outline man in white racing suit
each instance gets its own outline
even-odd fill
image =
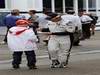
[[[69,10],[68,9],[67,14],[61,16],[63,20],[68,21],[66,20],[70,20],[73,24],[74,27],[75,25],[75,31],[71,37],[71,44],[77,46],[79,45],[80,39],[79,41],[80,34],[79,36],[79,31],[81,31],[82,27],[80,19],[78,15],[75,15],[75,11],[73,10]]]
[[[60,15],[59,17],[59,15],[55,13],[52,13],[48,16],[50,16],[50,20],[49,18],[50,22],[49,20],[47,26],[49,27],[47,28],[42,28],[42,32],[44,32],[44,34],[50,35],[50,38],[48,44],[48,51],[50,58],[51,61],[52,59],[52,67],[51,65],[52,68],[59,67],[65,67],[65,64],[67,59],[67,55],[70,48],[71,43],[70,40],[70,34],[74,32],[75,28],[76,27],[72,25],[71,21],[67,20],[67,21],[62,20],[61,17]],[[49,31],[50,32],[45,32],[45,31]]]

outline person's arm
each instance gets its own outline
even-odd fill
[[[70,35],[72,33],[65,31],[67,32],[52,32],[51,36],[52,35]]]
[[[42,28],[41,31],[44,32],[50,32],[49,28]]]

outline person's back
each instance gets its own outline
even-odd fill
[[[12,52],[13,50],[13,58],[12,65],[14,69],[16,69],[20,68],[21,58],[23,52],[25,52],[27,59],[27,65],[29,68],[30,69],[36,69],[36,55],[34,51],[35,49],[36,51],[37,47],[36,42],[38,41],[37,38],[32,29],[28,28],[29,23],[28,22],[27,20],[19,20],[16,22],[16,26],[9,29],[7,37],[8,41],[8,47],[9,47]]]
[[[11,16],[6,16],[4,20],[4,24],[7,26],[12,27],[12,26],[16,26],[16,24],[15,24],[18,19],[15,15],[9,15]]]
[[[91,17],[93,19],[92,22],[94,24],[96,24],[98,19],[98,17],[91,14],[88,16]]]
[[[89,16],[85,14],[84,14],[80,17],[82,24],[88,24],[92,22],[90,21],[94,20]]]
[[[16,21],[19,19],[15,16],[17,15],[15,11],[14,13],[12,10],[11,14],[9,14],[6,16],[5,17],[3,21],[4,25],[7,26],[7,32],[3,41],[1,42],[0,43],[1,44],[6,44],[7,42],[7,35],[8,31],[11,27],[16,26]]]
[[[17,26],[10,28],[10,29],[8,33],[8,46],[9,46],[11,50],[18,51],[27,51],[28,50],[29,51],[33,49],[34,49],[34,45],[37,39],[32,29],[30,29],[26,27],[18,27]],[[35,41],[35,42],[34,43],[34,41]]]
[[[62,19],[66,21],[69,20],[73,23],[74,26],[76,26],[75,23],[76,25],[75,20],[74,11],[70,10],[66,12],[68,13],[65,15],[60,16],[62,17]]]
[[[91,28],[91,23],[93,20],[89,15],[84,13],[85,12],[80,12],[81,16],[80,14],[80,18],[82,25],[82,39],[81,37],[82,40],[86,39],[90,39],[91,35],[90,26]]]

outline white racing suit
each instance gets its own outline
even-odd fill
[[[81,32],[82,28],[81,21],[78,15],[70,14],[66,14],[61,16],[63,20],[66,20],[64,21],[68,20],[72,21],[73,25],[74,27],[75,25],[75,31],[72,36],[71,39],[72,41],[72,45],[78,45],[80,41],[79,42],[80,35],[81,37]]]
[[[64,32],[67,34],[63,35],[63,33],[60,33],[60,35],[55,35],[57,34],[51,35],[48,43],[48,52],[51,60],[53,61],[54,60],[58,60],[60,64],[65,63],[67,58],[68,51],[70,48],[71,43],[70,40],[70,35],[69,34],[73,32],[74,32],[75,28],[75,25],[74,27],[70,21],[66,21],[66,22],[63,20],[62,20],[57,23],[49,21],[51,22],[48,22],[47,26],[48,26],[50,32],[52,32],[52,34],[55,33]]]
[[[75,25],[75,31],[73,35],[74,36],[73,45],[75,46],[79,46],[80,40],[82,36],[82,26],[80,18],[78,15],[76,15],[74,16],[75,20],[74,19],[75,23],[74,21]]]

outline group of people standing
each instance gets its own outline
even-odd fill
[[[78,15],[75,15],[75,12],[71,10],[67,11],[67,14],[61,15],[59,15],[59,14],[46,11],[44,12],[42,17],[37,16],[35,10],[30,10],[29,13],[30,17],[27,19],[25,19],[25,17],[19,14],[19,10],[15,9],[16,10],[12,10],[11,14],[6,16],[4,22],[8,29],[7,37],[7,41],[4,41],[8,43],[8,47],[13,51],[13,59],[12,64],[14,69],[16,69],[20,68],[21,58],[23,51],[25,52],[27,60],[27,65],[29,68],[30,69],[36,69],[36,57],[35,50],[37,50],[37,43],[39,43],[41,38],[42,37],[39,37],[37,32],[39,31],[40,32],[48,37],[50,37],[46,40],[48,47],[49,60],[50,59],[52,61],[51,68],[63,68],[67,66],[70,53],[72,45],[79,45],[80,39],[90,38],[90,25],[93,20],[93,19],[89,17],[89,16],[82,13],[80,13],[78,17]],[[82,32],[82,36],[81,34]]]
[[[19,14],[19,10],[15,9],[13,10],[12,10],[11,14],[7,15],[4,19],[4,22],[8,29],[7,28],[7,33],[5,37],[7,40],[5,41],[4,39],[4,43],[7,43],[9,48],[10,48],[11,51],[13,51],[13,58],[12,65],[14,69],[16,69],[20,68],[21,61],[23,52],[25,52],[25,53],[27,60],[27,65],[29,68],[30,69],[34,69],[38,68],[36,66],[36,59],[35,50],[37,49],[37,45],[35,44],[39,41],[38,40],[36,29],[38,27],[38,23],[36,21],[37,16],[33,15],[34,14],[37,12],[34,10],[30,10],[29,13],[30,16],[29,19],[26,19],[25,16]]]
[[[93,15],[94,14],[89,13],[91,14],[87,13],[84,13],[82,10],[79,14],[81,20],[82,26],[82,36],[83,34],[82,40],[86,39],[90,39],[92,33],[93,36],[95,33],[95,24],[97,23],[98,17]],[[90,29],[91,27],[91,31]]]

